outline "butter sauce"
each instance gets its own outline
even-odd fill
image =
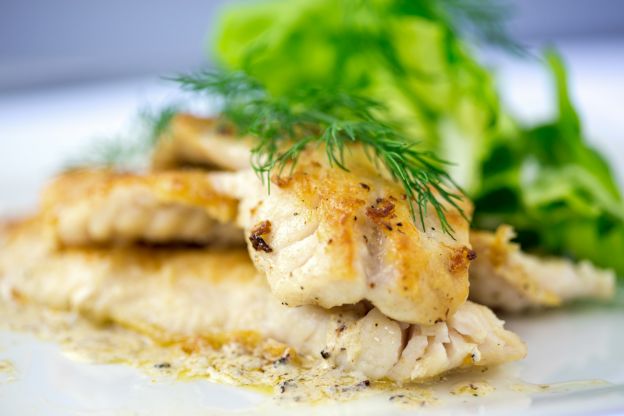
[[[329,403],[358,401],[382,408],[389,406],[401,409],[425,408],[435,411],[452,405],[465,409],[478,409],[486,399],[493,408],[527,409],[536,395],[554,395],[604,386],[608,383],[597,380],[550,385],[525,383],[516,376],[517,364],[490,369],[484,368],[460,371],[426,383],[398,385],[388,380],[371,381],[359,374],[345,372],[328,365],[326,361],[298,355],[286,345],[249,334],[225,335],[214,339],[194,338],[166,343],[159,343],[149,336],[114,324],[96,324],[76,314],[44,308],[31,304],[2,300],[0,304],[0,328],[33,334],[43,339],[59,343],[65,354],[75,360],[104,364],[124,364],[138,368],[155,382],[172,379],[182,382],[199,379],[240,386],[266,395],[268,403],[290,406],[299,404],[324,406]],[[19,371],[11,362],[0,357],[0,382],[15,381]]]

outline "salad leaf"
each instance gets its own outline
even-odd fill
[[[558,106],[558,117],[554,120],[537,126],[521,128],[512,136],[501,136],[493,142],[491,150],[481,167],[483,180],[474,194],[476,207],[474,223],[477,227],[490,228],[500,223],[509,223],[516,227],[523,247],[580,259],[589,259],[599,266],[614,268],[619,275],[624,275],[624,257],[617,253],[624,253],[624,201],[609,166],[601,155],[587,144],[584,138],[579,117],[569,97],[566,70],[561,58],[555,51],[546,52],[546,61],[553,76]]]

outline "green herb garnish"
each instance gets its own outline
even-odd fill
[[[370,156],[383,164],[392,177],[402,185],[414,220],[418,218],[424,230],[424,218],[430,205],[434,210],[440,222],[442,231],[452,236],[454,231],[446,218],[447,207],[451,206],[468,220],[459,203],[462,197],[461,191],[445,170],[447,163],[431,152],[417,148],[417,143],[389,124],[380,120],[376,114],[387,110],[379,102],[356,95],[310,87],[297,89],[279,97],[274,97],[265,90],[262,85],[242,72],[206,71],[176,78],[184,89],[221,98],[221,114],[228,120],[234,123],[239,135],[251,135],[259,140],[252,150],[252,167],[270,185],[269,175],[275,171],[280,173],[288,166],[293,169],[304,149],[309,146],[323,144],[330,164],[348,171],[344,156],[350,144],[361,143]]]
[[[144,163],[145,156],[151,152],[155,145],[165,134],[170,122],[175,114],[181,110],[179,105],[170,104],[159,109],[149,108],[142,109],[133,123],[131,131],[126,133],[120,133],[110,137],[96,138],[89,147],[83,151],[82,155],[71,160],[67,164],[68,168],[73,168],[87,166],[112,167],[127,169],[135,167]]]

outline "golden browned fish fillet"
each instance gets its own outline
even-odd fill
[[[116,242],[126,243],[139,241],[154,243],[173,243],[177,242],[202,243],[218,241],[223,244],[237,243],[242,244],[242,232],[231,223],[237,217],[238,201],[215,191],[203,172],[195,171],[163,172],[146,175],[116,172],[108,169],[85,169],[66,172],[57,177],[44,191],[41,211],[61,244],[68,245],[102,244]]]
[[[363,304],[327,309],[316,306],[288,307],[272,296],[264,278],[258,275],[245,252],[239,249],[199,249],[159,250],[125,246],[106,249],[88,248],[59,248],[36,220],[11,227],[0,246],[0,287],[6,296],[55,308],[76,311],[91,319],[115,322],[165,341],[178,340],[200,336],[226,338],[232,332],[251,331],[289,345],[300,353],[310,355],[346,370],[357,371],[373,379],[388,378],[398,381],[423,380],[454,369],[498,364],[522,358],[525,354],[525,346],[516,335],[504,329],[503,324],[488,308],[469,302],[465,303],[446,321],[431,325],[407,324],[390,319],[377,309]]]
[[[323,149],[307,149],[301,156],[295,169],[286,176],[271,178],[271,193],[250,168],[249,143],[244,139],[227,138],[215,122],[181,115],[173,120],[167,137],[155,152],[154,168],[201,164],[226,171],[210,173],[212,184],[219,192],[240,200],[238,223],[245,231],[251,257],[258,270],[266,274],[273,293],[289,305],[319,305],[327,308],[369,300],[385,315],[405,322],[429,324],[445,320],[466,300],[468,292],[468,267],[473,254],[468,240],[468,224],[455,209],[448,209],[447,219],[455,231],[454,239],[443,232],[434,209],[428,207],[424,229],[413,221],[402,187],[378,169],[358,146],[352,146],[345,153],[348,172],[328,163]],[[463,201],[463,208],[469,216],[471,207],[468,201]],[[229,155],[225,160],[221,156],[224,151]]]
[[[510,242],[514,235],[511,226],[500,226],[495,233],[480,231],[471,231],[470,239],[477,256],[470,269],[470,298],[477,302],[499,309],[514,311],[532,308],[557,306],[567,301],[583,298],[608,299],[613,296],[615,288],[615,274],[611,271],[597,269],[587,261],[575,264],[569,260],[560,258],[542,258],[522,252],[517,244]]]
[[[358,176],[364,183],[350,184],[350,173],[311,163],[300,165],[305,174],[298,171],[288,179],[276,182],[271,198],[267,198],[264,186],[250,170],[224,174],[183,171],[173,173],[159,172],[146,175],[122,174],[107,170],[69,172],[56,179],[44,193],[43,212],[58,240],[65,245],[81,245],[139,241],[160,242],[240,242],[242,233],[232,222],[236,221],[247,230],[251,255],[257,267],[266,274],[273,290],[284,302],[295,305],[318,304],[326,307],[353,304],[367,298],[392,318],[431,323],[444,319],[465,300],[467,287],[466,274],[468,248],[458,245],[446,235],[442,244],[420,236],[404,204],[400,204],[400,189],[394,187],[391,194],[376,192],[383,184],[378,177]],[[237,201],[241,201],[241,214],[235,217]],[[230,195],[224,196],[216,190],[217,186]],[[453,218],[454,224],[461,226],[461,219]]]
[[[237,170],[249,168],[249,160],[252,143],[248,138],[237,138],[233,141],[233,131],[232,127],[215,119],[198,118],[188,114],[178,114],[173,119],[160,140],[152,156],[152,167],[157,170],[169,170],[185,166],[199,166],[221,170]]]
[[[206,173],[202,171],[155,172],[145,175],[121,174],[108,170],[74,171],[60,176],[44,194],[43,210],[59,241],[66,246],[141,241],[165,243],[182,242],[234,244],[242,242],[242,233],[237,227],[244,228],[250,254],[257,268],[267,275],[272,290],[281,300],[291,305],[317,304],[327,308],[369,300],[391,318],[414,323],[433,323],[447,318],[467,297],[466,269],[472,254],[467,243],[467,225],[455,212],[449,212],[449,220],[458,232],[454,241],[440,231],[435,215],[428,216],[424,231],[413,224],[399,186],[378,173],[357,148],[350,149],[350,172],[327,166],[326,158],[317,151],[308,151],[291,176],[272,178],[272,193],[267,195],[265,187],[248,167],[249,143],[228,138],[215,121],[180,115],[174,121],[170,134],[163,139],[156,156],[172,167],[189,163],[236,171]],[[475,233],[472,244],[478,244],[483,254],[471,272],[473,298],[488,305],[514,310],[539,305],[553,306],[572,298],[609,296],[613,291],[613,279],[585,264],[575,267],[565,261],[548,261],[524,254],[502,237],[495,239],[486,233]],[[509,253],[510,262],[492,263],[490,252]]]

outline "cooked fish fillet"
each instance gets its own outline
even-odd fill
[[[220,192],[240,200],[238,222],[245,230],[251,257],[257,268],[266,275],[273,293],[291,306],[314,304],[327,308],[369,300],[386,316],[406,322],[428,324],[447,319],[466,300],[468,292],[468,266],[473,255],[468,239],[468,224],[455,209],[449,209],[446,216],[455,231],[454,239],[444,233],[433,208],[427,210],[424,229],[413,222],[402,187],[382,173],[359,147],[353,146],[345,154],[349,172],[329,165],[323,149],[307,149],[301,156],[294,170],[287,176],[271,178],[271,192],[267,193],[267,187],[249,167],[249,151],[243,151],[246,142],[225,137],[216,130],[213,122],[199,120],[183,115],[174,120],[169,137],[156,153],[155,160],[167,158],[170,164],[200,163],[239,171],[210,173],[214,187]],[[229,144],[234,148],[230,154],[237,154],[241,161],[230,160],[225,165],[219,155]],[[179,149],[194,148],[194,159],[188,159]],[[465,200],[463,209],[470,215],[471,208]]]
[[[47,187],[43,195],[41,211],[54,231],[59,242],[66,245],[100,244],[115,242],[131,242],[140,241],[154,243],[186,242],[199,243],[217,241],[223,244],[237,243],[242,244],[242,232],[230,223],[236,218],[238,201],[218,193],[212,188],[204,172],[194,171],[162,172],[144,175],[117,172],[107,169],[72,170],[59,176]]]
[[[522,252],[517,244],[510,242],[514,235],[512,228],[508,226],[500,226],[495,233],[480,231],[472,231],[470,237],[473,248],[477,254],[477,258],[472,264],[470,270],[470,298],[491,307],[514,311],[530,308],[556,306],[564,302],[579,298],[609,299],[613,296],[615,288],[615,274],[611,271],[597,269],[587,260],[576,264],[566,259],[558,258],[542,258]]]
[[[223,170],[234,170],[245,169],[249,167],[250,150],[252,146],[251,140],[244,138],[239,138],[232,140],[233,129],[228,125],[215,119],[198,118],[187,114],[178,114],[172,120],[166,132],[160,140],[152,158],[152,167],[157,170],[168,170],[184,166],[195,165]]]
[[[360,304],[326,310],[317,306],[289,307],[282,304],[271,294],[264,278],[259,276],[243,250],[232,249],[158,250],[135,247],[116,247],[109,249],[67,248],[58,250],[50,239],[44,238],[37,222],[32,222],[15,227],[0,248],[0,286],[6,296],[62,309],[77,311],[92,319],[116,322],[167,341],[199,336],[227,337],[228,332],[255,331],[261,335],[288,344],[300,353],[309,354],[346,370],[358,371],[373,379],[388,378],[398,381],[423,380],[457,368],[498,364],[522,358],[525,354],[525,346],[516,335],[504,329],[503,324],[488,308],[469,302],[463,304],[447,321],[431,325],[412,325],[391,320],[377,309]]]
[[[43,210],[59,241],[65,245],[140,241],[161,242],[189,241],[202,242],[214,240],[225,242],[240,241],[241,232],[232,224],[226,226],[219,221],[234,220],[238,200],[221,195],[226,192],[239,199],[245,215],[238,215],[238,223],[250,233],[250,253],[257,267],[267,275],[274,291],[282,300],[293,305],[318,304],[327,307],[357,303],[364,299],[370,300],[389,316],[407,321],[432,323],[445,318],[466,298],[466,272],[469,250],[448,238],[443,243],[421,236],[411,220],[406,206],[399,203],[400,189],[394,188],[387,199],[382,197],[383,179],[364,175],[357,176],[363,183],[351,184],[353,174],[312,163],[288,179],[276,181],[272,196],[267,198],[265,187],[249,169],[238,173],[162,172],[145,175],[121,174],[108,170],[76,171],[61,175],[44,193]],[[334,194],[330,200],[316,196]],[[258,223],[269,227],[262,231],[258,229]]]

